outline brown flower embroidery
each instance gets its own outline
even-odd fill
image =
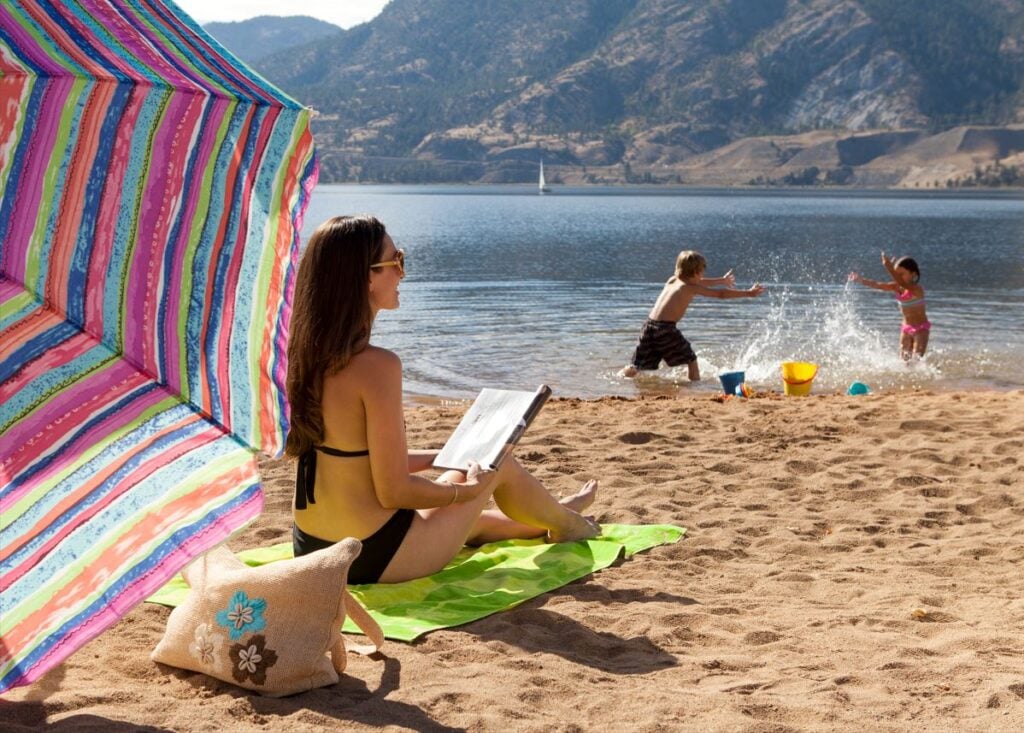
[[[273,666],[277,661],[277,654],[272,650],[266,648],[266,638],[262,635],[255,635],[247,641],[231,646],[229,653],[232,663],[232,677],[240,683],[250,679],[257,685],[264,685],[266,681],[267,669]]]

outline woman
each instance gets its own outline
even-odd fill
[[[415,474],[430,468],[436,452],[408,451],[403,416],[401,362],[394,353],[370,344],[372,326],[378,311],[399,308],[399,283],[404,277],[404,253],[396,248],[381,222],[370,216],[336,217],[322,224],[310,238],[298,271],[289,340],[287,388],[291,422],[285,453],[299,459],[294,508],[293,542],[296,556],[319,550],[350,535],[363,541],[363,550],[349,571],[350,583],[395,582],[426,576],[443,568],[466,543],[477,544],[503,539],[547,536],[552,541],[569,541],[598,535],[598,525],[579,513],[594,501],[598,483],[590,480],[576,495],[559,502],[511,456],[494,472],[472,465],[467,473],[447,471],[434,481]],[[498,509],[484,509],[493,495]]]

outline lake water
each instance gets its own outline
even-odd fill
[[[383,220],[397,244],[407,251],[408,274],[401,287],[402,309],[379,315],[374,340],[402,356],[407,395],[468,398],[485,386],[531,389],[542,382],[551,385],[556,396],[630,395],[718,389],[717,373],[742,368],[755,388],[781,390],[780,362],[791,360],[819,363],[814,391],[839,391],[857,379],[878,390],[1014,389],[1024,387],[1024,194],[969,195],[874,192],[768,192],[625,188],[560,188],[543,197],[529,186],[322,186],[317,187],[306,216],[305,237],[323,220],[337,214],[371,213]],[[699,355],[703,381],[691,386],[682,366],[629,380],[616,375],[632,354],[638,331],[681,249],[697,249],[708,259],[708,277],[735,270],[738,288],[759,281],[768,289],[760,298],[724,301],[697,297],[679,326]],[[908,368],[897,356],[900,313],[891,295],[846,283],[851,268],[875,279],[885,279],[879,251],[917,258],[933,327],[926,361]]]

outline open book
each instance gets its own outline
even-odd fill
[[[520,438],[551,394],[551,388],[543,384],[534,392],[509,390],[483,389],[464,416],[433,463],[434,468],[468,470],[468,461],[476,461],[483,468],[497,468]]]

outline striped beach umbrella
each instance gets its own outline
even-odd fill
[[[284,356],[301,217],[317,174],[308,111],[250,71],[168,0],[0,0],[0,690],[31,682],[120,618],[196,556],[222,541],[263,508],[254,451],[280,454],[286,425]]]

